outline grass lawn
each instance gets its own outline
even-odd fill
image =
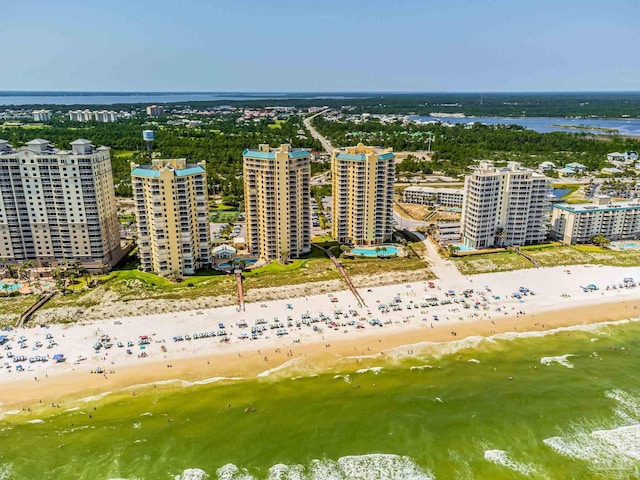
[[[136,152],[134,151],[119,151],[115,152],[114,156],[118,158],[129,159],[133,157]]]
[[[311,242],[320,246],[321,247],[326,248],[330,248],[334,247],[339,246],[339,243],[334,240],[328,235],[323,235],[321,236],[316,236],[311,239]]]
[[[497,252],[499,253],[473,255],[461,257],[453,257],[452,259],[455,263],[457,268],[462,274],[466,275],[514,270],[521,269],[534,268],[533,264],[520,255],[512,252]]]
[[[210,211],[210,217],[211,221],[218,223],[235,223],[240,215],[240,212],[232,207],[227,208],[229,209],[217,209]]]
[[[283,120],[276,119],[274,124],[270,124],[269,123],[268,128],[273,129],[278,129],[282,128],[282,123],[285,123],[285,121]]]

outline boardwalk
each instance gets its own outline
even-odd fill
[[[238,311],[242,311],[245,309],[244,300],[244,296],[242,278],[242,270],[236,269],[234,272],[236,280],[237,291],[238,307]]]
[[[334,256],[329,252],[330,258],[340,273],[347,284],[349,288],[361,307],[367,307],[363,299],[353,284],[350,278],[341,262]]]
[[[366,303],[353,284],[349,276],[341,262],[335,257],[329,249],[319,246],[321,245],[313,244],[315,245],[323,250],[329,257],[334,265],[342,276],[345,282],[361,307],[363,308],[367,307]]]

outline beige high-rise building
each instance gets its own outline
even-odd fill
[[[261,144],[257,150],[248,149],[243,152],[244,170],[244,181],[247,239],[248,248],[251,253],[267,260],[295,258],[299,257],[311,251],[310,236],[310,153],[303,149],[293,149],[286,143],[272,150],[267,144]]]
[[[0,140],[0,257],[11,263],[34,261],[41,265],[79,262],[90,271],[109,271],[122,257],[109,147],[95,148],[89,140],[80,139],[71,143],[72,150],[57,149],[48,140],[36,139],[15,150],[5,140]]]
[[[548,178],[522,166],[517,162],[510,162],[504,167],[495,167],[492,162],[484,161],[473,168],[473,173],[465,178],[465,192],[462,210],[461,229],[462,240],[466,246],[476,249],[497,246],[524,245],[545,242],[547,235],[547,224],[549,217],[549,199],[548,194],[550,182]]]
[[[376,245],[391,240],[393,221],[393,204],[395,177],[395,157],[391,149],[384,149],[360,144],[354,147],[348,147],[333,151],[331,168],[333,185],[332,218],[332,237],[339,242],[357,245]]]
[[[189,165],[185,159],[154,159],[151,165],[138,165],[132,162],[132,184],[138,230],[139,255],[142,269],[162,275],[187,275],[194,274],[196,270],[210,264],[210,236],[205,161]]]
[[[164,115],[164,108],[165,107],[156,105],[146,106],[146,111],[148,116],[155,117],[159,117],[163,115]]]

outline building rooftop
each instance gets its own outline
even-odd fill
[[[165,170],[172,170],[175,177],[180,177],[206,173],[204,166],[200,164],[188,164],[184,158],[180,159],[154,159],[151,165],[139,165],[132,163],[132,170],[131,175],[134,176],[158,178],[160,177],[160,171]]]
[[[573,213],[594,212],[617,211],[640,209],[640,201],[636,200],[637,201],[617,202],[604,205],[586,204],[557,204],[552,208],[556,208]]]
[[[287,145],[282,145],[281,147],[272,149],[267,145],[261,145],[259,149],[246,149],[242,152],[244,157],[259,159],[275,159],[278,152],[284,151],[288,152],[288,158],[293,159],[302,158],[310,156],[310,152],[308,150],[300,148],[292,148]]]
[[[413,186],[407,187],[404,191],[416,192],[433,193],[441,193],[460,194],[464,194],[464,189],[460,188],[435,187],[424,186]]]
[[[367,156],[377,155],[380,160],[390,160],[395,158],[391,148],[384,149],[376,146],[366,146],[360,142],[358,145],[351,147],[346,147],[338,149],[334,149],[335,157],[340,160],[345,160],[362,161],[366,160]]]

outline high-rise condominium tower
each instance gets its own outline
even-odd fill
[[[152,271],[160,275],[193,275],[197,269],[210,264],[210,237],[205,162],[194,164],[187,164],[186,159],[153,159],[151,165],[138,165],[132,162],[132,186],[137,220],[139,253],[142,270]]]
[[[332,237],[339,242],[357,245],[372,245],[381,244],[391,239],[392,235],[394,184],[395,180],[395,157],[391,149],[384,149],[358,144],[357,146],[334,150],[331,165],[333,188],[332,214],[333,218]]]
[[[11,263],[34,261],[41,265],[79,262],[87,269],[100,272],[109,270],[122,258],[109,147],[95,148],[89,140],[80,139],[71,143],[72,150],[57,149],[48,140],[36,139],[15,150],[5,140],[0,140],[0,257]]]
[[[247,239],[248,248],[251,253],[267,260],[295,258],[311,251],[310,236],[310,153],[302,149],[292,149],[288,143],[272,150],[267,144],[261,144],[257,150],[248,149],[243,152],[244,166],[244,181]]]

